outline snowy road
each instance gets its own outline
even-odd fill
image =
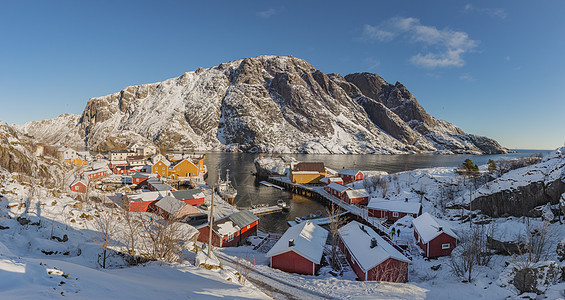
[[[260,271],[253,269],[248,275],[247,279],[258,288],[275,299],[297,299],[295,300],[304,299],[338,299],[329,295],[310,290],[279,279]],[[216,253],[217,257],[225,264],[235,269],[239,268],[235,265],[242,265],[239,263],[221,253]]]

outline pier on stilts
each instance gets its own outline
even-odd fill
[[[282,187],[295,194],[304,196],[325,203],[326,205],[331,204],[337,205],[345,212],[349,213],[354,219],[371,227],[379,233],[386,240],[393,246],[407,257],[412,260],[410,253],[394,242],[389,228],[385,222],[386,220],[369,216],[367,208],[348,203],[339,198],[332,195],[325,191],[323,186],[307,186],[291,182],[288,177],[269,177],[267,181],[275,185]]]

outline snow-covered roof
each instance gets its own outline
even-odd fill
[[[334,183],[330,183],[327,187],[334,190],[340,192],[338,193],[342,193],[347,190],[352,189],[349,187],[345,186],[338,183],[332,182]]]
[[[127,165],[127,161],[123,161],[123,160],[121,161],[111,161],[109,162],[113,165]]]
[[[410,260],[387,242],[368,226],[365,226],[356,221],[352,221],[339,229],[340,237],[349,251],[355,258],[362,269],[366,272],[371,269],[390,258],[410,263]],[[372,238],[376,238],[377,246],[371,248],[371,242]]]
[[[338,175],[342,175],[355,176],[362,171],[358,170],[348,169],[341,169],[338,173]]]
[[[187,190],[183,190],[173,191],[172,194],[174,197],[180,200],[193,199],[200,198],[204,198],[205,196],[201,189],[189,189]]]
[[[152,177],[147,179],[147,183],[151,185],[155,190],[160,191],[171,191],[175,190],[174,188],[167,184],[162,182],[158,179],[154,177]]]
[[[187,204],[173,197],[169,196],[166,196],[162,198],[162,199],[155,203],[155,205],[170,214],[174,214],[184,207]]]
[[[76,178],[71,184],[71,186],[73,186],[78,183],[82,183],[85,187],[86,186],[88,185],[88,181],[84,179],[78,178]]]
[[[320,172],[314,171],[294,171],[291,173],[295,174],[310,175],[320,174],[318,173]]]
[[[345,192],[347,196],[349,199],[353,199],[367,197],[369,196],[366,190],[364,189],[350,189]]]
[[[158,163],[159,161],[161,162],[168,167],[171,165],[171,162],[165,159],[161,159],[153,162],[154,164],[154,165]]]
[[[339,177],[325,177],[327,178],[322,178],[320,181],[323,183],[329,184],[334,182],[338,183],[342,183],[343,181],[343,179]]]
[[[127,194],[128,199],[130,199],[130,201],[154,201],[162,198],[163,196],[160,192],[156,191],[151,191],[153,192],[149,192],[133,193]]]
[[[234,233],[248,225],[249,225],[258,220],[258,218],[250,212],[246,210],[243,210],[238,212],[218,220],[218,221],[214,222],[213,229],[215,231],[221,236],[228,235]]]
[[[293,251],[300,255],[317,264],[319,264],[323,254],[324,247],[328,235],[328,231],[320,226],[308,221],[293,226],[289,228],[271,249],[267,252],[266,257],[270,257],[284,253],[289,251]],[[291,240],[295,241],[293,246],[289,246],[289,241]]]
[[[442,233],[445,233],[457,239],[458,239],[457,235],[453,231],[444,221],[436,219],[427,212],[426,212],[412,221],[415,229],[418,233],[422,240],[424,244],[426,244]]]
[[[398,212],[414,214],[418,214],[420,211],[421,205],[419,202],[409,201],[404,201],[384,200],[381,198],[371,198],[367,206],[368,209],[372,209],[386,211]]]

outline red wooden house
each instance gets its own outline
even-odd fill
[[[353,221],[339,229],[339,246],[360,281],[377,281],[404,282],[408,282],[408,266],[411,261],[369,227],[361,224],[355,221]]]
[[[138,172],[135,172],[131,174],[132,182],[132,184],[139,184],[146,180],[150,177],[151,177],[150,175]]]
[[[217,247],[227,247],[244,245],[243,244],[246,238],[257,233],[258,218],[246,209],[228,216],[214,222],[212,228],[212,244]],[[196,227],[200,233],[198,239],[199,242],[207,243],[209,238],[209,223]]]
[[[293,226],[287,230],[265,256],[270,258],[270,267],[278,269],[287,272],[308,275],[315,275],[320,266],[321,261],[328,234],[328,231],[310,221],[306,221]]]
[[[427,257],[437,257],[450,255],[452,250],[456,247],[458,238],[451,228],[441,220],[438,220],[426,212],[412,221],[414,228],[414,235],[417,242],[424,252]]]
[[[155,210],[155,203],[164,197],[161,193],[157,192],[143,192],[141,193],[136,193],[126,194],[122,196],[122,201],[127,201],[129,204],[129,210],[132,212],[144,212],[151,211]]]
[[[74,180],[70,187],[73,192],[84,193],[88,192],[87,191],[88,182],[87,181],[83,179],[78,178]]]
[[[415,218],[422,214],[422,207],[419,202],[411,201],[401,201],[387,200],[379,198],[372,198],[367,205],[368,213],[370,217],[383,218],[391,221],[395,221],[407,215],[410,215]]]
[[[364,176],[362,172],[359,170],[345,169],[343,169],[338,172],[338,176],[342,178],[343,182],[344,186],[345,185],[358,180],[363,180]]]
[[[90,170],[79,173],[79,176],[83,176],[88,177],[91,179],[98,178],[103,176],[110,175],[110,171],[109,169],[104,167],[105,168],[94,169],[96,170]]]
[[[331,183],[323,188],[326,191],[330,194],[338,198],[343,200],[344,199],[344,195],[347,190],[351,190],[351,188],[349,187],[347,187],[337,183]]]
[[[204,204],[205,199],[205,195],[202,191],[201,189],[190,189],[188,190],[184,190],[172,191],[172,196],[179,200],[184,202],[193,206],[201,205]]]
[[[348,189],[350,190],[346,190],[344,195],[343,196],[343,200],[348,203],[351,204],[367,205],[369,201],[369,195],[365,189]]]

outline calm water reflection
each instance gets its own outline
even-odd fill
[[[325,207],[320,203],[305,197],[294,195],[284,190],[264,186],[258,183],[252,174],[255,170],[253,162],[258,154],[242,153],[207,153],[205,161],[209,171],[208,182],[211,184],[217,182],[219,169],[224,179],[226,169],[230,169],[230,177],[234,186],[239,191],[234,204],[241,207],[247,207],[253,204],[265,204],[274,205],[280,199],[287,201],[290,205],[289,212],[271,214],[260,217],[259,227],[268,232],[282,233],[288,228],[287,221],[310,213],[319,211],[325,214]],[[467,157],[479,165],[487,163],[489,159],[497,160],[513,158],[540,153],[544,155],[550,151],[530,150],[518,150],[517,152],[503,155],[482,155],[478,156],[468,155],[335,155],[301,154],[291,154],[300,161],[323,161],[327,167],[338,170],[344,167],[349,168],[356,168],[362,170],[378,170],[392,173],[420,168],[437,167],[455,167],[462,163]]]

